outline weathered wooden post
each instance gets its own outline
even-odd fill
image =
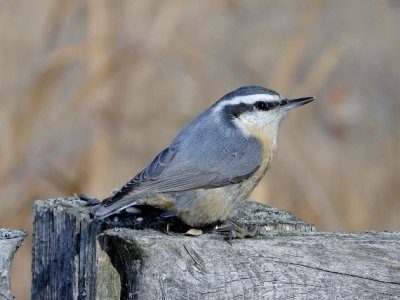
[[[165,221],[156,218],[151,221],[127,219],[123,216],[102,222],[91,219],[87,209],[80,200],[71,198],[35,202],[34,212],[33,271],[32,299],[271,299],[294,298],[320,299],[324,298],[347,299],[394,299],[400,296],[400,233],[368,232],[355,234],[347,233],[316,233],[314,227],[282,211],[246,201],[241,205],[236,222],[248,226],[259,226],[259,237],[235,241],[230,244],[217,234],[204,234],[198,238],[176,233],[165,233],[145,228],[159,228],[165,226]]]
[[[0,299],[14,299],[11,291],[10,276],[11,263],[17,250],[26,236],[26,232],[18,230],[14,230],[2,228],[0,228]]]

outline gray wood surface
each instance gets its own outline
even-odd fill
[[[20,246],[23,240],[26,236],[26,233],[24,231],[0,228],[0,299],[14,299],[11,291],[10,276],[11,263],[17,250]]]
[[[88,212],[88,208],[82,207],[82,202],[73,198],[65,200],[61,199],[36,201],[34,205],[32,264],[32,288],[31,293],[32,299],[94,299],[95,292],[94,290],[96,258],[95,247],[97,235],[101,230],[99,222],[92,222]]]
[[[155,231],[119,230],[112,229],[103,233],[99,239],[103,250],[111,258],[98,268],[103,278],[107,278],[104,273],[119,273],[125,283],[120,291],[114,289],[114,295],[105,286],[98,289],[99,297],[119,299],[119,291],[124,298],[153,299],[396,299],[400,298],[400,233],[378,233],[368,232],[355,234],[345,233],[321,233],[273,234],[269,237],[254,239],[234,240],[231,245],[214,235],[204,235],[196,238],[179,235],[175,236],[166,236]],[[111,286],[118,286],[121,279],[117,278],[114,284],[107,282]],[[115,271],[110,272],[110,262],[114,263]]]
[[[153,215],[138,219],[132,216],[122,215],[103,221],[95,221],[89,217],[89,210],[82,201],[71,198],[37,201],[34,207],[33,274],[32,299],[284,299],[400,299],[400,233],[316,233],[315,227],[300,220],[285,212],[246,201],[238,208],[239,214],[235,221],[244,226],[259,226],[259,237],[234,241],[230,244],[219,235],[206,233],[199,237],[189,237],[181,233],[165,232],[168,222],[170,229],[181,229],[172,220]]]

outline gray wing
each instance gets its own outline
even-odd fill
[[[127,183],[114,195],[106,199],[92,211],[96,217],[102,218],[136,203],[133,196],[149,192],[155,193],[176,192],[201,188],[214,188],[240,182],[250,177],[260,166],[262,159],[262,149],[260,144],[253,136],[244,136],[237,130],[231,127],[223,126],[219,123],[205,118],[203,113],[196,119],[177,136],[170,146],[157,155],[144,169]]]
[[[202,137],[202,135],[196,135],[192,138],[179,139],[173,143],[154,158],[144,169],[125,185],[113,196],[102,202],[102,206],[109,206],[128,195],[144,193],[149,191],[157,193],[170,192],[176,192],[199,188],[213,188],[239,182],[249,177],[259,168],[261,161],[261,147],[255,138],[250,136],[246,137],[230,136],[230,135],[213,132],[206,134],[207,138]]]

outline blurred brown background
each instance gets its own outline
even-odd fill
[[[317,101],[289,114],[281,127],[279,151],[270,171],[254,193],[252,198],[270,205],[285,209],[318,226],[319,230],[400,230],[400,33],[400,1],[393,1],[207,1],[47,0],[34,1],[4,0],[0,2],[0,206],[0,226],[26,229],[31,233],[31,207],[34,200],[83,193],[100,198],[107,196],[112,189],[122,185],[144,166],[147,161],[165,147],[183,125],[227,92],[242,85],[253,84],[269,87],[288,97],[316,96]],[[29,238],[18,253],[14,265],[13,289],[18,299],[28,299],[30,284],[30,242]]]

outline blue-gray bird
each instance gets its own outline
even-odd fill
[[[234,216],[236,203],[248,197],[269,168],[277,148],[277,135],[280,122],[289,110],[312,101],[315,97],[308,97],[289,100],[282,97],[275,91],[257,86],[245,86],[228,93],[192,121],[176,136],[169,146],[160,153],[139,173],[113,195],[94,208],[93,215],[97,218],[104,218],[132,206],[139,205],[148,205],[172,212],[188,225],[197,227],[227,220]]]

